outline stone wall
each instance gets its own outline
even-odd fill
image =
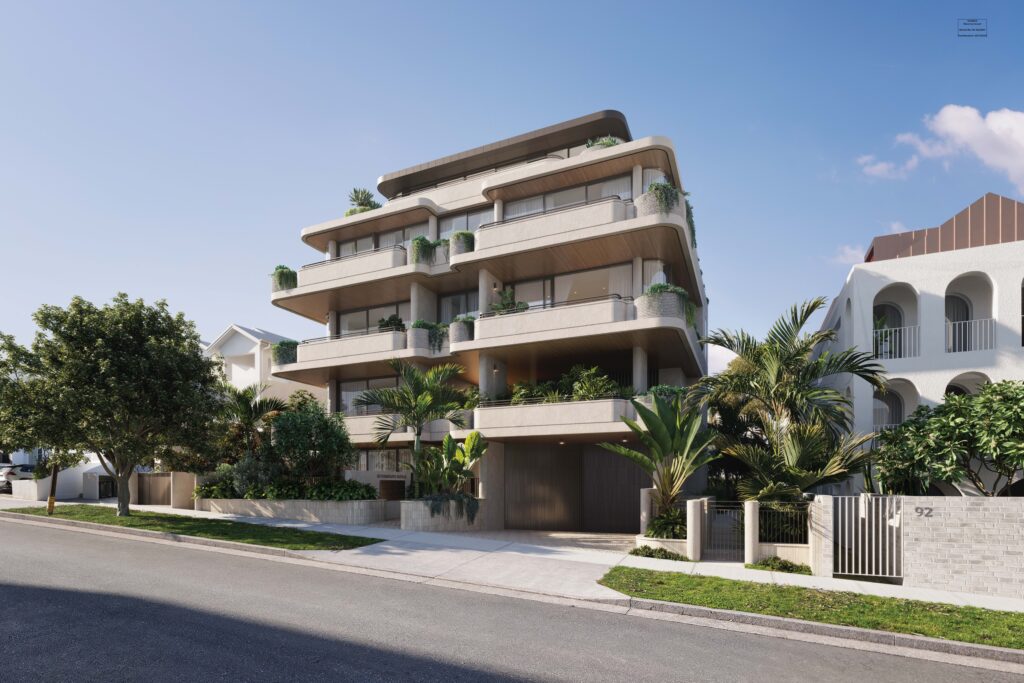
[[[828,495],[817,495],[809,507],[809,563],[814,575],[831,577],[833,573],[833,558],[834,554],[833,539],[833,497]]]
[[[212,499],[199,498],[195,502],[195,509],[232,515],[281,518],[318,523],[361,525],[383,522],[387,517],[387,501],[381,500],[343,501],[283,500]]]
[[[1024,498],[942,497],[905,497],[903,505],[904,573],[903,585],[979,594],[989,594],[1024,599]]]
[[[413,531],[446,532],[479,531],[488,529],[487,523],[492,516],[488,515],[486,511],[486,501],[480,499],[480,506],[472,524],[466,515],[456,516],[453,502],[448,502],[449,509],[447,514],[431,515],[430,502],[418,500],[411,500],[401,502],[401,530]]]

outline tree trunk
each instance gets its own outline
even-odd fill
[[[130,516],[130,511],[129,507],[131,500],[131,494],[129,484],[131,472],[126,476],[119,473],[117,477],[117,517],[123,517]]]
[[[420,483],[418,480],[416,467],[419,463],[421,452],[420,454],[421,444],[421,429],[419,426],[414,433],[413,456],[413,464],[414,468],[412,472],[413,495],[416,499],[420,498]]]
[[[59,469],[55,464],[51,469],[51,480],[50,491],[47,503],[47,514],[48,516],[53,514],[55,506],[55,498],[57,487]]]

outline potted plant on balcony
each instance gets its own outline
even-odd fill
[[[430,265],[434,262],[436,250],[440,247],[444,250],[448,250],[448,240],[442,239],[432,241],[423,235],[419,235],[411,241],[411,261],[414,263],[422,263]]]
[[[690,299],[687,290],[681,287],[666,283],[657,283],[648,287],[644,294],[636,300],[637,318],[666,317],[685,318],[689,326],[694,326],[696,318],[696,306]]]
[[[682,196],[681,191],[670,182],[652,182],[648,187],[646,192],[642,194],[634,200],[638,216],[657,214],[668,214],[678,207]]]
[[[391,331],[402,332],[406,330],[404,322],[400,316],[396,314],[391,314],[389,317],[378,319],[378,331],[383,333]]]
[[[453,319],[448,328],[448,334],[450,342],[455,343],[468,341],[473,339],[475,317],[470,315],[459,315]]]
[[[475,236],[473,232],[469,231],[459,231],[451,234],[450,245],[450,255],[452,256],[473,251],[475,244]]]
[[[529,304],[515,299],[514,289],[503,289],[498,293],[499,301],[491,304],[491,311],[499,315],[522,312],[528,310]]]
[[[294,289],[297,285],[297,273],[286,265],[278,265],[271,275],[272,283],[272,291],[276,292],[288,289]]]
[[[420,319],[412,323],[409,332],[409,344],[410,348],[427,348],[436,353],[442,350],[444,342],[448,335],[448,325],[441,323],[434,323]]]
[[[346,217],[368,211],[381,208],[381,204],[375,200],[373,193],[370,190],[362,188],[354,188],[349,194],[349,200],[351,207],[344,214]]]
[[[593,139],[589,139],[586,144],[585,152],[600,150],[620,144],[621,140],[616,137],[609,135]]]
[[[297,362],[297,350],[298,342],[294,340],[283,340],[273,344],[271,348],[272,359],[274,365],[282,365]]]

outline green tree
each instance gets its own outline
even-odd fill
[[[700,468],[719,457],[710,450],[717,435],[703,428],[701,414],[693,409],[685,410],[679,397],[669,400],[655,394],[653,410],[636,400],[631,401],[643,425],[625,417],[621,418],[645,448],[646,452],[634,449],[622,444],[604,443],[598,444],[603,448],[627,458],[635,463],[651,476],[654,487],[652,495],[657,517],[665,515],[673,509],[686,481]]]
[[[129,479],[138,465],[149,464],[166,453],[202,447],[207,443],[211,426],[222,405],[222,393],[218,361],[205,357],[194,325],[181,314],[171,315],[164,300],[150,306],[119,293],[110,304],[99,307],[76,296],[66,308],[44,305],[33,316],[39,330],[29,349],[11,347],[13,342],[5,339],[3,357],[19,356],[15,363],[23,368],[21,392],[46,397],[31,405],[25,422],[38,443],[65,452],[95,452],[106,472],[118,482],[118,516],[130,515]]]
[[[51,451],[44,462],[40,463],[33,472],[33,479],[51,478],[49,495],[47,502],[47,514],[52,515],[54,511],[59,473],[63,470],[71,468],[83,463],[87,458],[81,454],[71,451]]]
[[[321,403],[315,400],[311,403],[303,402],[295,409],[282,412],[274,418],[272,446],[292,475],[308,484],[321,477],[336,478],[354,461],[356,453],[340,414],[329,414]]]
[[[287,409],[286,403],[278,398],[261,396],[266,385],[254,384],[240,389],[229,385],[226,386],[227,399],[224,410],[229,438],[240,450],[235,453],[239,457],[245,454],[254,452],[262,446],[264,436],[272,420]]]
[[[455,495],[461,492],[468,481],[474,477],[473,468],[485,454],[488,445],[479,432],[473,431],[468,435],[463,443],[458,443],[449,434],[445,436],[440,446],[426,448],[423,457],[412,467],[426,495]]]

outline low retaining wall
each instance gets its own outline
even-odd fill
[[[903,585],[979,594],[988,594],[1024,599],[1024,498],[952,497],[907,497],[903,500]]]
[[[670,539],[654,538],[648,537],[642,534],[635,535],[635,547],[647,546],[653,548],[661,548],[687,557],[687,539]]]
[[[289,519],[319,523],[329,523],[355,525],[363,525],[383,522],[387,517],[387,500],[339,501],[285,500],[212,499],[196,498],[194,509],[232,515]]]
[[[811,565],[811,553],[809,544],[801,544],[767,543],[762,542],[758,544],[757,560],[774,557],[800,564]]]
[[[448,507],[448,514],[431,515],[429,501],[412,500],[401,502],[401,529],[411,531],[450,532],[478,531],[487,530],[486,501],[480,500],[480,506],[472,524],[466,515],[457,518],[455,511],[455,503],[450,501],[446,503]]]

